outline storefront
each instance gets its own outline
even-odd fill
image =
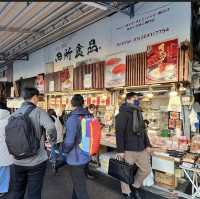
[[[141,103],[144,119],[149,120],[148,135],[152,145],[152,168],[154,172],[154,180],[157,185],[175,190],[193,173],[193,179],[189,178],[193,184],[194,192],[199,192],[198,185],[198,175],[200,171],[200,137],[199,133],[200,125],[199,114],[200,110],[198,88],[193,85],[191,71],[193,59],[192,52],[192,46],[190,42],[191,10],[191,3],[166,3],[137,3],[135,9],[135,15],[131,20],[129,16],[119,13],[115,14],[40,50],[30,56],[30,61],[26,63],[18,62],[14,63],[14,80],[18,80],[22,75],[24,78],[37,76],[35,84],[43,96],[40,106],[45,109],[54,108],[59,115],[64,111],[71,112],[70,100],[74,93],[81,93],[84,97],[86,106],[94,104],[98,107],[97,116],[103,125],[101,145],[102,149],[100,155],[100,165],[98,169],[107,174],[109,158],[115,155],[116,142],[115,135],[115,118],[127,92],[136,91],[145,94]],[[26,73],[19,74],[19,70],[26,66]],[[30,70],[35,64],[39,70]],[[108,153],[106,147],[111,148]]]

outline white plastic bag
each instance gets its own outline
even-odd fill
[[[143,186],[145,186],[149,187],[154,185],[154,175],[152,170],[151,168],[151,173],[147,176],[143,182]]]

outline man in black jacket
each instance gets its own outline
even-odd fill
[[[125,183],[121,183],[122,190],[123,196],[124,194],[127,198],[134,199],[141,199],[139,192],[139,190],[142,185],[144,180],[150,172],[150,164],[149,160],[150,144],[148,137],[146,133],[145,125],[141,111],[139,107],[138,98],[138,93],[131,92],[126,95],[126,103],[122,104],[119,110],[119,114],[116,117],[116,139],[117,143],[118,155],[119,156],[124,159],[130,164],[135,164],[139,167],[136,175],[134,183],[131,187]]]

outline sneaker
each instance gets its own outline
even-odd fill
[[[132,194],[131,194],[134,199],[142,199],[142,198],[140,194],[139,189],[135,189],[133,193],[132,191]]]
[[[5,196],[7,193],[0,193],[0,198]]]
[[[123,199],[135,199],[133,195],[132,194],[128,195],[123,193],[122,196],[123,194]]]
[[[86,175],[89,180],[94,180],[95,178],[95,176],[93,174],[89,173],[86,174]]]

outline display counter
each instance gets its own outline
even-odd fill
[[[151,163],[154,175],[155,184],[164,188],[176,190],[179,186],[179,182],[185,181],[186,177],[184,175],[184,170],[180,166],[184,158],[190,151],[190,144],[192,151],[199,151],[198,144],[199,142],[197,138],[191,144],[190,141],[190,133],[186,127],[188,124],[185,118],[186,114],[190,114],[188,106],[189,108],[191,97],[183,98],[180,96],[170,97],[168,88],[169,84],[163,87],[162,85],[155,89],[155,92],[152,98],[145,97],[141,102],[141,106],[144,119],[149,120],[148,135],[152,146],[151,151]],[[128,88],[121,90],[105,91],[107,90],[97,91],[94,90],[90,91],[74,91],[66,93],[52,93],[47,95],[47,108],[52,108],[66,110],[70,110],[70,100],[73,94],[79,93],[84,96],[86,107],[90,104],[95,104],[97,108],[97,112],[96,115],[99,119],[103,127],[102,132],[101,144],[102,148],[100,152],[97,165],[99,166],[98,170],[107,174],[109,159],[116,156],[117,151],[115,129],[115,117],[118,113],[120,105],[124,102],[125,93],[133,91],[139,92],[141,88],[135,87],[133,88]],[[149,93],[147,85],[142,91],[145,96]],[[182,101],[184,101],[184,106],[182,106]]]
[[[106,135],[103,133],[102,132],[101,145],[104,146],[105,146],[113,148],[117,148],[116,143],[116,136],[114,135]]]

